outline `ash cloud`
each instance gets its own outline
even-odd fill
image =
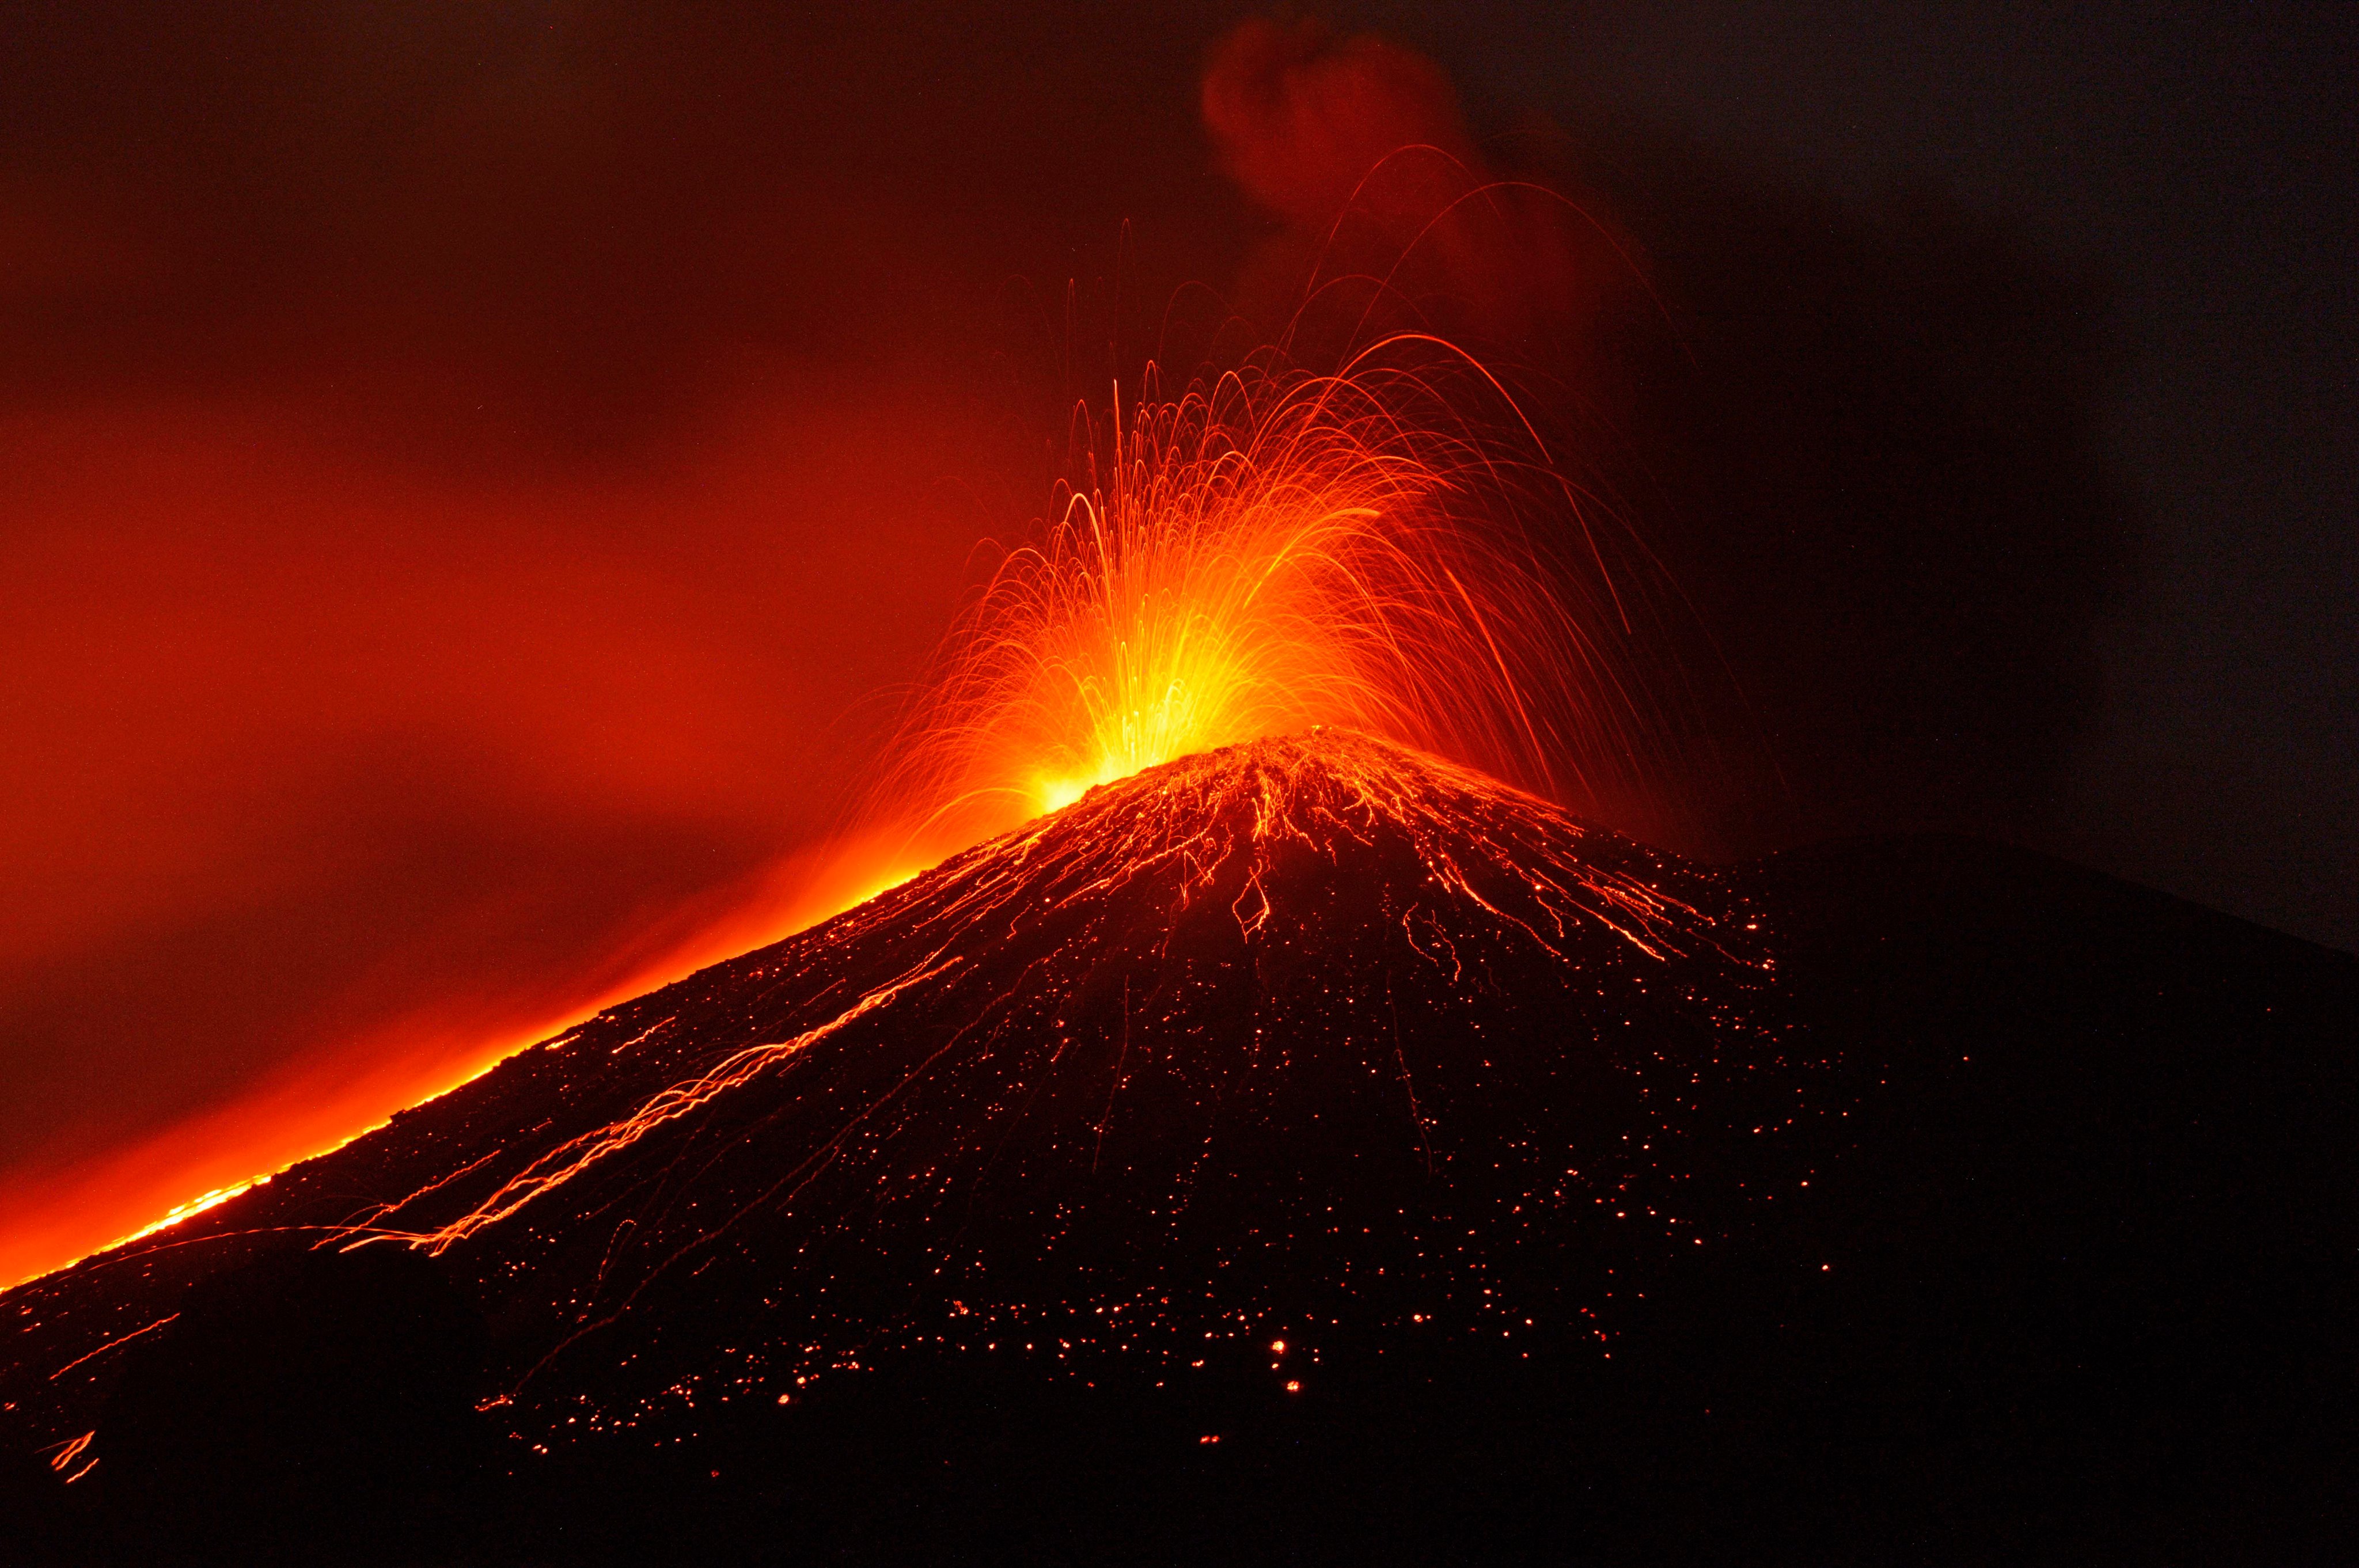
[[[2036,841],[2052,816],[2065,763],[2096,702],[2095,628],[2130,557],[2132,506],[2101,458],[2096,416],[2112,366],[2103,287],[2053,267],[2006,229],[1932,193],[1905,193],[1872,209],[1838,209],[1641,124],[1597,114],[1564,125],[1530,115],[1478,139],[1440,66],[1398,45],[1302,25],[1242,27],[1211,59],[1202,110],[1225,168],[1287,227],[1248,263],[1242,299],[1278,321],[1314,272],[1349,297],[1355,322],[1439,328],[1480,349],[1510,377],[1581,484],[1664,566],[1641,676],[1667,694],[1689,761],[1658,802],[1600,803],[1643,830],[1711,855],[1750,855],[1827,836],[1934,828]]]
[[[1311,354],[1346,352],[1373,322],[1438,329],[1559,368],[1574,354],[1599,304],[1632,281],[1616,232],[1598,216],[1487,157],[1468,127],[1452,81],[1432,60],[1375,35],[1341,35],[1322,23],[1249,21],[1224,38],[1206,61],[1200,109],[1221,166],[1250,200],[1286,225],[1259,244],[1240,276],[1235,302]],[[1340,293],[1352,302],[1349,316],[1325,297]]]

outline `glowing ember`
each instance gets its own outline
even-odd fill
[[[1170,400],[1111,410],[1038,540],[1009,554],[944,646],[938,675],[912,712],[862,822],[816,861],[790,900],[693,937],[606,995],[610,999],[878,897],[947,855],[1152,764],[1240,741],[1332,722],[1440,752],[1563,799],[1639,775],[1650,735],[1624,652],[1624,605],[1649,574],[1614,555],[1494,381],[1441,343],[1398,337],[1375,345],[1332,376],[1253,365]],[[467,1041],[461,1066],[375,1087],[368,1113],[311,1148],[317,1158],[381,1124],[386,1108],[448,1092],[536,1036]],[[203,1194],[100,1249],[143,1239],[254,1184],[214,1161]],[[1525,524],[1542,508],[1548,533],[1578,542],[1555,557],[1533,547]],[[311,1088],[307,1107],[345,1090]]]
[[[937,676],[908,723],[874,814],[910,824],[911,841],[951,849],[1075,800],[1088,789],[1164,762],[1248,740],[1334,723],[1462,759],[1558,795],[1634,771],[1642,749],[1627,670],[1612,650],[1623,631],[1617,592],[1577,499],[1554,477],[1498,384],[1430,339],[1397,338],[1376,345],[1332,376],[1256,367],[1125,411],[1117,401],[1038,539],[1010,553],[947,643]],[[1538,501],[1583,542],[1571,558],[1547,559],[1526,536],[1523,513]],[[1444,402],[1443,389],[1473,390],[1503,414],[1499,430],[1480,427]]]

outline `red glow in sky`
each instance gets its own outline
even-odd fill
[[[969,580],[969,546],[1040,505],[1038,441],[1077,384],[1009,362],[1109,339],[1035,320],[1087,246],[1133,234],[1112,342],[1184,280],[1232,275],[1246,235],[1196,118],[1196,81],[1128,30],[1058,24],[1060,51],[1136,88],[1082,139],[1040,104],[1027,70],[993,70],[950,38],[826,27],[789,38],[731,19],[662,21],[594,9],[550,34],[485,17],[410,18],[398,37],[223,17],[176,44],[170,20],[93,17],[103,94],[71,74],[33,80],[0,185],[13,250],[0,300],[16,346],[0,400],[7,569],[0,578],[0,645],[9,744],[0,751],[0,1280],[36,1272],[355,1133],[603,1002],[766,938],[853,894],[840,859],[813,859],[877,734]],[[954,60],[968,95],[913,116],[884,81]],[[141,62],[185,47],[221,69],[145,82]],[[1297,90],[1259,64],[1263,107]],[[1271,131],[1230,129],[1225,161]]]
[[[874,453],[911,405],[897,391],[887,410],[846,395],[813,410],[750,411],[676,471],[510,487],[420,474],[307,436],[276,410],[168,406],[16,421],[8,503],[19,518],[0,631],[14,687],[0,852],[16,891],[0,922],[14,1033],[0,1274],[14,1279],[145,1224],[168,1208],[335,1142],[596,1005],[783,932],[801,891],[789,854],[823,827],[861,735],[842,715],[846,685],[882,682],[936,631],[961,562],[925,534],[945,512],[927,484],[814,463],[813,449]],[[810,611],[814,582],[864,603],[860,624]],[[839,527],[799,532],[781,515],[826,515]]]

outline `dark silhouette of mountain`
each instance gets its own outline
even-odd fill
[[[621,1006],[349,1147],[159,1235],[9,1293],[5,1399],[29,1447],[95,1433],[67,1500],[118,1557],[284,1555],[336,1520],[404,1519],[364,1537],[388,1561],[1129,1561],[2273,1560],[2354,1541],[2348,1325],[2356,961],[2029,856],[1961,840],[1865,840],[1720,873],[1655,853],[1470,773],[1364,737],[1328,730],[1185,759],[1112,785],[816,929]]]
[[[195,1284],[168,1330],[127,1348],[120,1380],[105,1408],[105,1492],[117,1535],[152,1560],[184,1555],[246,1563],[411,1561],[429,1552],[466,1501],[473,1473],[489,1455],[479,1451],[473,1389],[483,1362],[482,1327],[470,1307],[426,1260],[397,1249],[354,1252],[279,1250]]]

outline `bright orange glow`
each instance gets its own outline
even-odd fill
[[[1228,851],[1204,838],[1223,790],[1247,791],[1255,863],[1235,914],[1248,935],[1268,916],[1263,859],[1286,839],[1316,840],[1294,812],[1364,813],[1412,832],[1432,879],[1552,948],[1571,923],[1596,922],[1656,957],[1681,911],[1647,888],[1568,864],[1562,882],[1524,876],[1542,902],[1547,929],[1490,905],[1425,816],[1433,779],[1452,779],[1471,801],[1512,798],[1494,779],[1368,743],[1370,734],[1565,793],[1636,769],[1644,726],[1613,653],[1623,604],[1577,501],[1528,436],[1524,448],[1455,411],[1444,393],[1473,384],[1510,415],[1515,406],[1495,383],[1432,339],[1389,339],[1332,376],[1259,367],[1126,412],[1116,406],[1038,539],[1009,553],[944,644],[937,673],[904,728],[864,827],[810,883],[810,912],[860,904],[940,858],[1030,822],[986,855],[941,869],[963,920],[992,914],[1043,835],[1084,819],[1108,880],[1171,860],[1217,865]],[[462,1217],[429,1229],[400,1224],[407,1199],[353,1225],[353,1237],[447,1249],[959,966],[938,956],[870,989],[791,1038],[749,1045],[615,1121],[548,1149]],[[1092,788],[1187,758],[1149,806],[1115,813],[1084,799]],[[1521,524],[1536,501],[1572,525],[1595,574],[1534,548]],[[1271,747],[1249,785],[1203,754],[1255,741]],[[1349,808],[1324,796],[1348,783]],[[852,913],[838,935],[876,914]]]
[[[264,1174],[212,1190],[196,1198],[174,1206],[160,1219],[121,1238],[114,1246],[139,1240],[170,1227],[255,1187],[268,1183],[270,1176]]]
[[[190,1119],[117,1156],[65,1169],[18,1195],[29,1219],[0,1233],[0,1288],[52,1272],[87,1257],[157,1234],[226,1202],[298,1163],[332,1152],[382,1127],[395,1110],[435,1099],[477,1079],[523,1048],[563,1033],[603,1010],[702,967],[799,931],[905,881],[916,872],[879,873],[862,866],[847,874],[840,859],[819,867],[791,862],[734,914],[655,944],[651,957],[614,968],[585,1003],[497,1029],[414,1021],[329,1063],[287,1074],[220,1110]],[[123,1227],[101,1245],[90,1245],[93,1220]],[[72,1202],[44,1202],[47,1193]]]
[[[973,534],[900,467],[913,423],[929,429],[935,463],[981,464],[982,439],[901,377],[901,373],[723,409],[665,461],[632,470],[456,469],[343,438],[335,420],[297,400],[149,398],[7,410],[0,424],[11,540],[0,601],[7,741],[0,761],[0,979],[7,981],[9,1153],[0,1178],[0,1283],[44,1275],[220,1193],[338,1146],[607,1005],[847,907],[862,888],[824,886],[817,854],[764,866],[813,836],[853,768],[809,745],[853,693],[908,669],[934,638]],[[360,939],[288,939],[348,920]]]
[[[927,862],[1158,763],[1245,741],[1335,724],[1452,756],[1559,797],[1631,769],[1638,732],[1621,663],[1608,652],[1621,630],[1621,604],[1579,500],[1557,477],[1499,384],[1435,340],[1403,336],[1378,344],[1331,376],[1257,364],[1169,400],[1108,409],[1038,537],[1008,554],[945,645],[936,678],[911,718],[875,811],[907,824],[911,859]],[[1582,543],[1553,560],[1533,546],[1523,523],[1535,506]],[[1465,410],[1485,405],[1499,416],[1482,424]]]

